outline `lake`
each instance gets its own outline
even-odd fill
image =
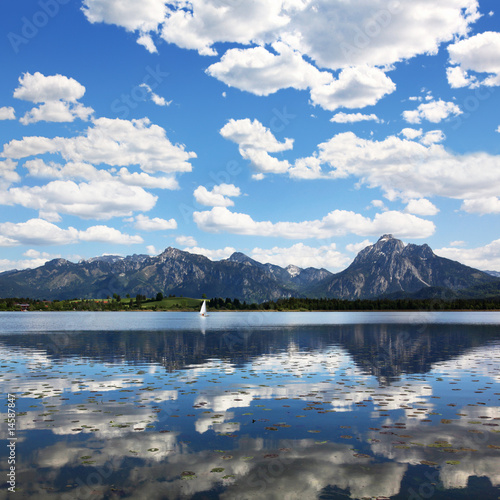
[[[326,313],[220,312],[203,319],[196,313],[169,312],[71,313],[1,312],[0,317],[0,387],[2,395],[0,437],[0,471],[3,477],[0,499],[221,499],[225,500],[394,499],[499,499],[500,491],[500,312],[393,313],[389,312]],[[15,493],[8,490],[8,480],[15,482]]]

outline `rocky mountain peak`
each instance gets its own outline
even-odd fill
[[[413,244],[409,244],[405,247],[404,256],[409,257],[416,257],[422,259],[426,259],[436,257],[430,246],[426,244],[420,245]]]
[[[293,265],[289,265],[285,268],[288,273],[289,273],[291,277],[294,277],[300,274],[302,270],[302,269],[297,266]]]
[[[154,296],[158,291],[162,293],[198,297],[205,293],[210,297],[234,297],[241,300],[254,301],[272,300],[284,297],[321,297],[351,299],[379,297],[394,294],[406,295],[433,289],[456,291],[485,286],[500,289],[500,279],[490,275],[436,255],[428,245],[406,244],[386,233],[375,243],[362,250],[347,269],[335,274],[325,270],[312,268],[302,269],[294,265],[283,268],[277,265],[260,263],[240,252],[233,253],[227,260],[213,261],[204,256],[170,247],[157,256],[135,255],[123,258],[119,256],[104,256],[74,264],[64,259],[54,259],[39,268],[0,274],[0,297],[66,298],[71,297],[100,298],[111,291],[121,294]]]
[[[385,234],[381,236],[378,241],[381,242],[381,241],[385,241],[393,239],[395,239],[392,234]]]
[[[164,261],[168,259],[173,259],[181,257],[185,252],[182,251],[176,248],[171,247],[167,247],[163,252],[158,255],[158,258],[162,261]]]
[[[50,268],[57,268],[65,265],[71,263],[67,260],[62,258],[56,258],[58,259],[54,259],[45,263],[44,266]]]
[[[376,261],[380,264],[380,260],[386,260],[392,258],[396,255],[402,253],[405,248],[405,245],[402,241],[395,238],[390,234],[384,234],[375,244],[366,247],[358,253],[351,266],[356,266],[362,264],[369,263],[373,265]]]
[[[117,255],[101,255],[103,256],[99,256],[87,259],[83,259],[79,262],[93,263],[94,262],[101,262],[114,263],[119,261],[124,260],[124,257]]]
[[[406,245],[402,241],[393,237],[392,234],[386,234],[381,237],[376,243],[373,247],[378,251],[384,250],[385,251],[402,251]]]
[[[176,248],[170,247],[168,247],[154,259],[158,260],[158,262],[163,263],[167,262],[168,261],[177,261],[182,260],[183,257],[187,252],[182,251]]]
[[[231,261],[232,262],[243,262],[251,260],[248,256],[241,252],[234,252],[227,260]]]
[[[445,258],[438,257],[427,244],[420,245],[412,244],[405,245],[402,241],[395,238],[389,234],[385,234],[376,243],[365,248],[356,257],[351,265],[344,271],[329,278],[327,282],[322,282],[322,287],[326,287],[329,295],[345,298],[368,298],[379,297],[385,294],[412,294],[425,289],[436,288],[456,290],[463,290],[473,286],[489,283],[492,277],[486,274]]]
[[[231,262],[235,262],[237,263],[256,266],[261,268],[266,266],[262,264],[249,257],[243,253],[241,252],[234,252],[227,260]]]

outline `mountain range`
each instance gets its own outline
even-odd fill
[[[428,245],[405,244],[391,235],[383,235],[376,243],[361,250],[349,267],[342,272],[332,273],[325,269],[308,268],[304,269],[291,265],[285,268],[271,264],[262,264],[239,252],[224,260],[212,261],[206,257],[169,247],[158,256],[138,255],[126,256],[102,256],[74,263],[63,259],[54,259],[35,269],[8,271],[0,274],[0,297],[27,297],[34,299],[106,298],[114,294],[135,296],[139,294],[151,297],[160,292],[166,295],[201,297],[203,293],[208,297],[228,297],[253,302],[260,302],[290,297],[319,297],[349,299],[395,298],[406,297],[424,298],[431,297],[476,297],[484,295],[500,295],[500,278],[434,254]]]

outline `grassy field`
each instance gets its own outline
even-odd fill
[[[201,308],[202,299],[196,299],[184,297],[167,297],[160,301],[154,301],[143,303],[142,306],[143,309],[151,309],[155,307],[158,309],[165,310],[188,309],[197,310]]]
[[[148,299],[141,303],[141,309],[150,310],[150,309],[161,310],[199,310],[204,299],[198,299],[186,297],[167,297],[159,301]],[[121,298],[119,304],[124,309],[128,309],[131,299],[133,302],[133,309],[137,309],[135,298]],[[92,299],[93,302],[102,303],[116,304],[115,299]],[[79,298],[74,300],[66,301],[69,303],[76,303],[80,302]]]
[[[142,302],[141,309],[171,310],[199,310],[203,299],[197,299],[186,297],[167,297],[159,301],[153,300],[149,300]],[[119,303],[126,309],[129,305],[131,298],[122,298]],[[133,307],[136,308],[135,298],[133,298]]]

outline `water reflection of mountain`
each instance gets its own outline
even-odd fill
[[[500,333],[495,325],[430,324],[426,325],[368,324],[352,325],[302,326],[256,329],[229,330],[225,332],[173,331],[80,332],[45,334],[1,335],[0,344],[4,349],[39,351],[54,361],[77,357],[98,360],[108,363],[160,364],[170,371],[202,363],[214,358],[223,359],[238,367],[258,357],[288,351],[292,345],[294,350],[310,352],[323,350],[335,346],[345,350],[363,372],[374,375],[382,382],[389,382],[404,373],[426,373],[434,363],[454,358],[471,349],[482,347],[500,339]]]

